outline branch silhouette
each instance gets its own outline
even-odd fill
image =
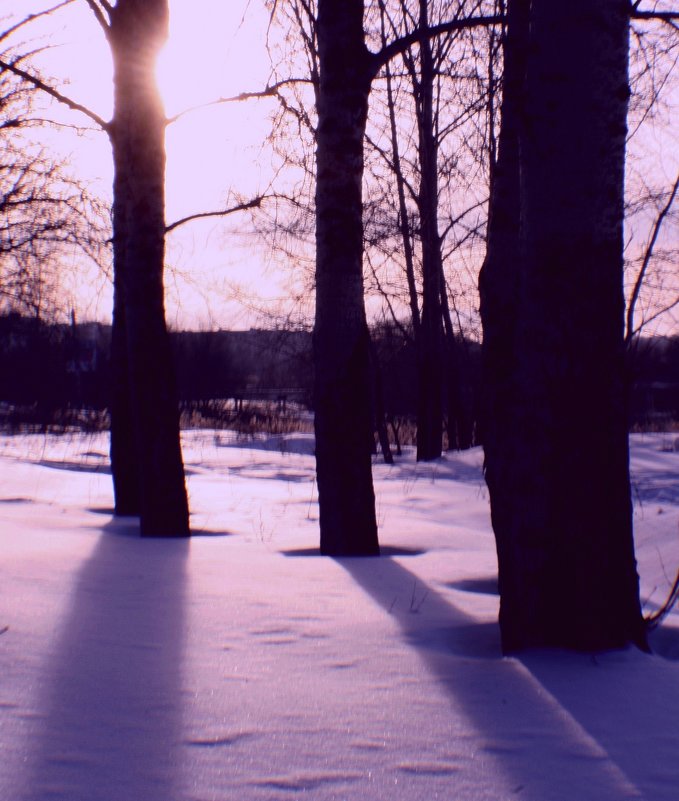
[[[93,0],[86,0],[96,19],[108,40],[110,36],[110,18],[112,11],[112,7],[104,0],[99,0],[99,4]],[[106,19],[106,13],[109,17],[109,20]]]
[[[195,220],[207,218],[227,216],[237,212],[260,207],[263,200],[267,199],[271,195],[260,195],[250,200],[225,209],[191,214],[177,220],[165,227],[165,234],[169,233],[182,225]]]
[[[639,332],[643,324],[635,329],[634,324],[635,309],[648,268],[652,258],[655,246],[663,224],[673,204],[679,188],[679,175],[677,175],[667,201],[658,214],[644,256],[643,261],[635,282],[627,313],[627,319],[626,343],[629,344],[634,336]],[[679,301],[674,301],[669,306],[662,310],[662,314],[675,306]]]
[[[424,37],[433,38],[437,36],[462,30],[469,30],[481,27],[488,27],[502,24],[505,20],[504,15],[499,14],[451,20],[437,25],[424,28],[419,28],[408,34],[391,42],[376,53],[368,53],[371,73],[373,78],[377,73],[388,61],[401,54]]]
[[[109,134],[112,132],[112,124],[106,121],[92,110],[69,97],[65,95],[36,76],[21,68],[17,67],[15,63],[6,61],[0,57],[0,68],[7,70],[33,85],[61,103],[66,106],[85,115],[98,125],[102,130]]]
[[[287,85],[300,84],[312,84],[311,78],[288,78],[267,86],[264,89],[244,92],[228,97],[221,97],[211,101],[187,108],[166,120],[167,125],[172,124],[188,114],[207,108],[228,103],[241,102],[253,99],[260,99],[273,97],[277,97],[280,89]]]
[[[8,38],[24,26],[42,17],[47,16],[60,9],[75,2],[75,0],[65,0],[50,8],[31,14],[26,17],[0,34],[0,41],[3,41]]]

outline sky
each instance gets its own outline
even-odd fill
[[[158,62],[157,77],[168,117],[217,99],[265,87],[269,74],[269,59],[266,51],[267,17],[259,0],[170,0],[170,36]],[[269,179],[268,158],[259,145],[268,132],[272,100],[222,104],[187,114],[167,129],[166,217],[168,224],[189,214],[223,208],[267,190]],[[171,325],[202,328],[229,325],[246,328],[251,317],[242,305],[227,302],[232,284],[256,289],[264,297],[278,298],[282,290],[266,267],[266,259],[255,249],[248,214],[239,214],[224,223],[206,221],[182,227],[168,236],[168,318]],[[51,44],[40,60],[45,75],[53,75],[59,90],[109,120],[112,112],[112,67],[107,45],[85,0],[78,0],[27,29],[38,41]],[[67,155],[74,169],[103,192],[110,194],[112,163],[107,136],[93,132],[81,137],[63,130],[49,136],[52,144]],[[92,275],[90,288],[79,295],[80,316],[110,316],[110,290]],[[44,0],[24,0],[21,15],[53,6]],[[58,119],[73,123],[78,114],[52,106],[51,111]],[[16,3],[0,0],[0,8],[9,6],[16,15]]]
[[[597,655],[543,651],[505,659],[500,655],[496,561],[480,448],[417,464],[411,448],[392,467],[376,461],[373,467],[383,557],[335,559],[318,556],[318,511],[311,435],[257,436],[239,440],[234,432],[199,430],[182,433],[195,533],[190,541],[139,539],[136,519],[112,518],[107,434],[0,436],[0,793],[1,799],[91,801],[282,801],[302,798],[336,801],[676,801],[679,782],[679,610],[673,611],[653,637],[655,656],[629,650]],[[631,436],[635,538],[645,614],[661,605],[679,565],[679,444],[676,433]]]
[[[263,239],[255,233],[248,213],[241,213],[220,222],[209,220],[181,227],[167,237],[167,317],[174,328],[246,328],[267,323],[267,317],[283,310],[292,285],[297,292],[306,275],[298,262],[271,253]],[[210,101],[265,87],[271,69],[266,44],[269,21],[262,0],[170,0],[170,39],[160,57],[157,74],[169,116]],[[190,214],[227,207],[268,190],[271,179],[271,155],[261,144],[266,138],[275,104],[273,100],[255,100],[209,107],[187,114],[167,129],[167,223]],[[51,45],[41,57],[45,75],[53,75],[60,90],[109,119],[112,105],[111,63],[106,42],[85,0],[77,0],[29,29],[38,43]],[[679,141],[672,121],[679,108],[676,92],[634,140],[628,166],[629,179],[640,187],[647,178],[670,186],[679,168]],[[112,174],[110,148],[105,135],[92,133],[82,136],[63,130],[50,135],[50,142],[68,157],[74,169],[104,194],[110,193]],[[77,309],[79,319],[108,319],[111,309],[111,285],[74,255],[73,270],[64,272],[64,295]],[[647,281],[649,291],[638,304],[637,319],[668,295],[674,297],[679,290],[675,261]],[[627,228],[628,256],[641,253],[653,220],[647,213],[630,220]],[[18,11],[16,0],[0,0],[0,16],[12,18],[52,6],[48,0],[22,0]],[[677,220],[672,228],[666,224],[656,249],[677,247]],[[664,334],[679,331],[678,310],[657,329]],[[54,107],[51,112],[63,121],[73,123],[76,114]],[[307,291],[304,307],[310,320],[313,299]],[[369,314],[383,303],[368,299]]]

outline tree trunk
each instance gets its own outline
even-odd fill
[[[501,601],[500,622],[505,653],[532,647],[563,647],[591,651],[645,643],[633,546],[623,368],[622,220],[626,124],[628,23],[626,5],[618,0],[575,0],[567,4],[541,0],[513,0],[509,5],[509,33],[506,45],[505,82],[499,157],[491,201],[487,257],[481,279],[486,401],[484,435],[487,477],[498,554]]]
[[[389,440],[387,425],[387,418],[385,410],[383,378],[382,377],[382,369],[378,352],[371,337],[369,340],[369,349],[371,366],[373,377],[373,406],[374,422],[378,437],[383,458],[386,464],[393,464],[394,460]]]
[[[163,277],[165,228],[164,204],[165,156],[165,119],[154,76],[156,56],[167,37],[168,13],[167,0],[119,0],[110,13],[110,42],[114,65],[114,116],[111,134],[114,158],[114,242],[116,246],[116,347],[121,346],[123,327],[126,340],[130,406],[139,480],[139,507],[141,535],[146,536],[186,536],[189,532],[188,507],[179,436],[178,409],[169,340],[165,322]],[[115,472],[129,468],[129,452],[117,453],[115,444],[121,441],[118,431],[112,439]],[[126,418],[122,398],[116,425]],[[118,475],[115,486],[122,486]]]
[[[460,334],[461,343],[457,340],[453,326],[448,300],[445,281],[441,274],[441,305],[444,327],[444,338],[446,362],[447,418],[448,450],[466,450],[472,447],[474,443],[474,407],[473,386],[468,355],[465,351],[467,345]]]
[[[114,501],[114,514],[122,516],[139,516],[141,507],[140,488],[136,443],[134,432],[134,422],[129,383],[129,373],[127,353],[127,339],[123,298],[122,279],[123,249],[114,241],[114,297],[111,342],[111,385],[109,389],[110,405],[110,451]]]
[[[371,77],[368,52],[364,41],[362,0],[319,0],[317,25],[320,71],[318,103],[316,205],[316,311],[314,333],[316,458],[320,514],[321,553],[331,555],[370,555],[379,553],[370,455],[372,434],[369,341],[363,297],[362,252],[363,245],[362,200],[363,145]]]
[[[420,56],[420,80],[416,98],[419,140],[418,145],[421,176],[418,202],[421,228],[423,288],[420,336],[417,345],[419,379],[417,421],[417,461],[440,458],[442,452],[443,346],[442,315],[440,296],[443,269],[442,264],[440,235],[438,229],[438,149],[434,118],[433,97],[435,74],[431,44],[428,34],[424,34],[419,42]],[[420,0],[420,27],[425,31],[428,26],[427,0]]]

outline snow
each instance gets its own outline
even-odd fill
[[[654,636],[655,656],[631,650],[597,656],[544,651],[519,658],[501,658],[497,625],[496,564],[479,449],[418,466],[409,452],[392,467],[376,462],[374,470],[383,559],[331,559],[318,556],[318,530],[312,442],[304,435],[242,440],[225,432],[189,431],[183,442],[196,537],[188,541],[140,540],[134,519],[113,520],[106,438],[102,435],[0,436],[0,799],[15,801],[220,801],[224,799],[320,799],[600,801],[676,801],[679,785],[679,614],[673,613]],[[652,612],[664,600],[679,565],[679,458],[672,435],[636,435],[631,438],[637,551],[645,609]]]

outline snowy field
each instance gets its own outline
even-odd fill
[[[392,801],[624,801],[675,801],[679,796],[679,613],[672,614],[654,636],[654,657],[632,650],[597,656],[547,652],[507,660],[499,655],[494,549],[479,450],[418,466],[410,453],[391,467],[376,462],[374,470],[383,559],[331,559],[318,556],[318,522],[311,443],[304,436],[237,442],[225,432],[185,432],[184,449],[196,537],[188,541],[139,540],[133,520],[113,520],[105,436],[0,436],[0,800],[14,801],[184,801],[328,799],[388,799]],[[645,611],[652,611],[664,599],[679,564],[679,456],[673,434],[632,437],[637,551]]]

